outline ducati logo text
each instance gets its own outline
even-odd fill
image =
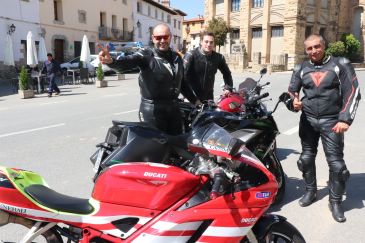
[[[8,205],[4,204],[0,204],[0,209],[17,213],[26,214],[26,210],[27,211],[25,208],[21,208]]]
[[[158,178],[165,179],[167,178],[167,174],[158,173],[152,172],[144,172],[144,176],[147,177]]]

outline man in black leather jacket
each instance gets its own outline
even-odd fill
[[[223,75],[225,86],[225,94],[228,94],[232,88],[233,82],[230,70],[223,55],[214,51],[213,52],[214,44],[214,34],[209,32],[202,32],[201,38],[200,47],[186,53],[184,57],[185,71],[185,79],[189,82],[195,93],[200,101],[213,100],[215,75],[218,69],[220,70]]]
[[[184,69],[182,60],[178,54],[170,49],[171,36],[171,32],[168,26],[164,24],[159,24],[154,28],[152,38],[154,44],[154,48],[150,48],[142,49],[131,55],[120,57],[115,60],[111,58],[108,50],[99,46],[102,49],[99,55],[100,62],[108,64],[111,68],[121,71],[129,70],[136,67],[140,68],[139,82],[141,97],[141,101],[139,113],[140,121],[148,123],[169,134],[174,135],[182,133],[182,121],[178,101],[178,97],[180,92],[194,104],[196,101],[196,97],[191,88],[183,79],[183,75]]]
[[[306,192],[299,202],[302,207],[308,206],[315,201],[317,189],[315,160],[319,139],[321,138],[323,147],[329,168],[329,205],[333,218],[340,223],[345,221],[344,211],[341,204],[343,195],[345,191],[345,184],[350,175],[343,158],[344,140],[344,134],[353,122],[358,104],[361,97],[356,74],[348,59],[341,57],[335,57],[324,55],[325,43],[322,36],[316,35],[311,35],[304,42],[307,55],[311,59],[295,67],[293,73],[289,87],[289,92],[294,98],[293,104],[295,110],[302,110],[299,127],[299,135],[301,139],[302,152],[298,161],[298,166],[302,173],[304,181],[306,185]],[[300,102],[299,97],[299,93],[302,88],[304,95]]]

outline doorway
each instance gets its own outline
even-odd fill
[[[64,45],[65,41],[62,39],[55,39],[54,42],[54,57],[58,62],[63,63],[64,61]]]

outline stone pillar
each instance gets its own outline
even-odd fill
[[[251,41],[252,37],[251,26],[250,27],[251,11],[251,0],[241,0],[240,13],[240,42],[241,42],[245,45],[246,49],[247,58],[250,59],[251,55],[252,47]]]
[[[271,36],[270,17],[270,12],[271,0],[265,0],[264,2],[263,13],[262,32],[262,39],[263,43],[262,44],[261,63],[262,64],[270,63],[270,52]]]
[[[215,15],[215,1],[213,0],[205,0],[205,5],[204,5],[205,7],[204,12],[205,24],[207,24],[209,20],[211,20]]]
[[[230,2],[232,1],[228,0],[224,0],[224,19],[229,27],[230,25],[230,11],[231,13]]]
[[[303,44],[305,36],[304,30],[305,28],[305,17],[306,1],[300,2],[297,0],[287,0],[284,13],[284,51],[285,49],[288,56],[288,69],[294,68],[295,64],[300,63],[303,59],[305,57],[304,52],[304,44]]]

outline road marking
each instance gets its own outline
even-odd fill
[[[58,124],[42,127],[37,128],[33,129],[25,130],[11,133],[1,134],[0,133],[0,138],[7,137],[11,136],[16,135],[22,134],[29,133],[37,131],[42,130],[53,128],[63,126],[65,125],[65,123],[61,123],[59,124]]]
[[[128,94],[126,93],[120,93],[116,94],[110,94],[102,96],[103,98],[110,97],[124,96]]]
[[[292,128],[282,133],[282,134],[286,135],[290,136],[288,135],[293,135],[293,134],[298,132],[299,130],[299,126],[296,126]]]
[[[133,110],[127,111],[116,113],[112,114],[114,115],[119,115],[124,114],[131,113],[139,111],[140,110],[137,109]]]
[[[46,105],[55,104],[68,102],[68,100],[63,100],[65,101],[59,101],[44,103],[39,104],[41,105]]]
[[[0,108],[0,112],[1,111],[9,110],[9,108]]]

